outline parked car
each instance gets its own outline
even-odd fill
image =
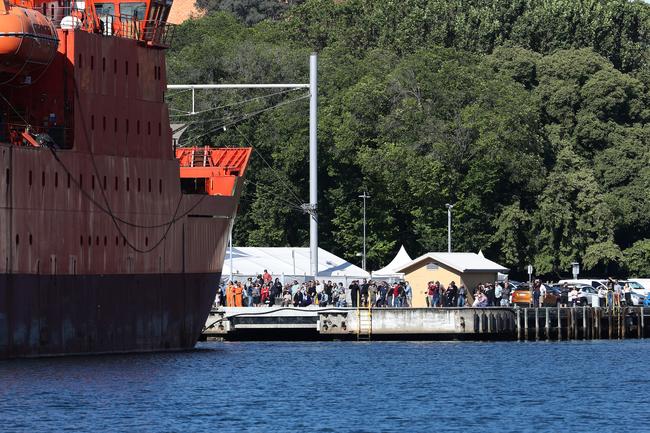
[[[532,306],[532,290],[528,284],[529,283],[523,283],[511,289],[511,304],[526,307]],[[547,284],[543,284],[546,289],[546,295],[542,302],[542,306],[548,307],[549,306],[557,306],[560,301],[561,293],[559,288]]]
[[[635,280],[629,280],[625,281],[618,281],[623,287],[626,283],[630,286],[631,290],[631,297],[632,305],[635,306],[643,305],[645,300],[648,296],[648,290],[639,282]]]

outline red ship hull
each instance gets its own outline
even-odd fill
[[[8,84],[0,84],[0,153],[0,358],[192,349],[198,338],[218,288],[229,234],[235,218],[250,149],[174,149],[164,95],[166,88],[164,51],[145,41],[75,29],[57,29],[58,52],[38,82],[19,74]]]
[[[219,281],[220,274],[93,275],[61,276],[45,276],[18,274],[2,274],[0,280],[0,358],[31,357],[79,354],[92,354],[178,350],[190,349],[195,345],[205,321]]]

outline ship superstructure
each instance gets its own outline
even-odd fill
[[[27,0],[0,0],[0,358],[65,354],[146,351],[193,348],[219,283],[228,236],[235,216],[251,149],[173,148],[166,103],[165,49],[170,44],[174,28],[165,22],[172,2],[149,1],[79,2]]]

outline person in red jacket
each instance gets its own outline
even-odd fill
[[[263,275],[263,280],[264,284],[270,284],[272,280],[272,276],[270,275],[266,269],[265,268]]]
[[[261,304],[265,304],[269,299],[269,293],[270,291],[269,286],[268,284],[264,284],[261,291]]]

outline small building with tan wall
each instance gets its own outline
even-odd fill
[[[493,282],[497,281],[497,273],[507,273],[508,269],[492,261],[485,258],[482,254],[454,252],[450,253],[442,252],[432,252],[421,256],[402,266],[397,271],[405,274],[405,280],[409,282],[413,290],[412,307],[427,307],[426,299],[428,283],[438,281],[446,287],[453,281],[459,286],[464,285],[467,290],[468,296],[480,283]]]

